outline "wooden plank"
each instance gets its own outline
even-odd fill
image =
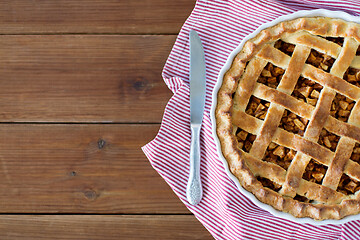
[[[176,216],[172,215],[156,216],[115,216],[93,215],[12,215],[0,215],[0,239],[13,240],[23,239],[30,240],[49,239],[74,240],[91,239],[108,240],[145,239],[170,240],[213,239],[208,231],[191,215],[180,215]]]
[[[34,0],[30,1],[26,0],[4,0],[0,5],[0,34],[47,33],[129,33],[135,34],[140,33],[145,34],[150,33],[167,34],[165,33],[177,34],[182,24],[190,13],[195,4],[195,0],[179,0],[175,1],[159,0],[137,0],[127,1],[109,0],[105,1],[101,0],[88,0],[76,1],[60,0],[52,1]]]
[[[175,40],[175,36],[125,36],[103,35],[35,35],[31,36],[4,35],[0,37],[0,122],[154,122],[160,122],[166,102],[170,99],[171,93],[162,80],[161,72],[172,45]]]
[[[160,125],[110,124],[0,124],[0,213],[143,213],[190,213],[164,181],[150,165],[140,147],[155,137]]]

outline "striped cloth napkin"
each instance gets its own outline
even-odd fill
[[[315,226],[308,224],[301,224],[278,218],[261,209],[240,193],[238,189],[225,172],[223,164],[218,156],[214,140],[212,136],[212,126],[209,114],[212,102],[212,91],[217,80],[218,75],[228,56],[244,37],[254,31],[257,27],[282,15],[292,13],[298,10],[309,10],[319,8],[344,11],[357,16],[360,12],[360,3],[356,0],[330,0],[324,1],[300,0],[198,0],[193,11],[183,26],[174,45],[163,71],[163,80],[174,94],[166,106],[160,130],[155,139],[142,148],[154,168],[170,186],[180,199],[213,236],[217,239],[310,239],[314,240],[335,239],[360,239],[360,221],[355,221],[340,225],[333,225]],[[201,134],[201,177],[204,191],[202,201],[196,206],[189,205],[186,198],[186,188],[189,171],[190,131],[189,86],[189,42],[188,37],[190,29],[198,31],[204,47],[207,70],[207,85],[205,110]]]

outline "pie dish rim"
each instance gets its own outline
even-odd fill
[[[304,17],[326,17],[344,20],[350,22],[360,23],[360,17],[351,15],[342,11],[335,11],[323,9],[316,9],[314,10],[301,10],[287,15],[283,15],[273,20],[260,25],[256,30],[245,37],[239,44],[229,55],[226,61],[218,75],[217,82],[213,89],[212,98],[212,104],[210,114],[212,125],[212,132],[216,145],[216,147],[219,157],[223,163],[225,171],[230,178],[235,184],[241,193],[251,200],[256,205],[277,217],[299,223],[309,223],[314,225],[337,224],[342,224],[351,221],[360,219],[360,214],[346,216],[341,219],[325,219],[320,221],[309,217],[304,217],[298,218],[289,213],[277,210],[271,205],[264,203],[257,199],[255,195],[243,188],[238,179],[233,174],[230,169],[227,161],[223,155],[220,142],[217,133],[215,112],[217,107],[217,98],[218,92],[223,82],[224,75],[230,68],[236,56],[243,48],[246,42],[259,34],[262,30],[276,25],[282,22]]]

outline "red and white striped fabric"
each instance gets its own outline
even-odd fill
[[[341,225],[314,226],[309,224],[300,224],[278,218],[254,205],[251,201],[241,194],[235,185],[226,174],[222,163],[218,156],[214,140],[212,136],[212,124],[209,116],[212,100],[212,91],[220,71],[230,53],[240,42],[247,35],[254,31],[257,27],[282,15],[287,14],[300,10],[308,10],[318,8],[323,8],[331,10],[342,10],[357,16],[360,12],[360,3],[356,0],[329,0],[325,1],[301,0],[198,0],[194,9],[182,28],[165,66],[163,72],[164,81],[174,94],[166,107],[161,127],[159,132],[155,139],[142,148],[144,152],[150,161],[154,169],[163,177],[180,199],[216,239],[311,239],[315,240],[334,239],[360,239],[360,221],[355,221]],[[196,206],[189,205],[186,199],[186,187],[189,171],[190,131],[189,90],[189,44],[188,37],[190,28],[198,31],[204,47],[207,70],[207,95],[201,137],[201,176],[204,192],[202,201]]]

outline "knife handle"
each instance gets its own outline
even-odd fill
[[[201,125],[199,124],[200,125],[191,126],[191,135],[190,158],[190,171],[189,178],[187,186],[187,198],[188,202],[192,205],[195,205],[199,203],[202,197],[202,189],[200,177],[200,133]]]

